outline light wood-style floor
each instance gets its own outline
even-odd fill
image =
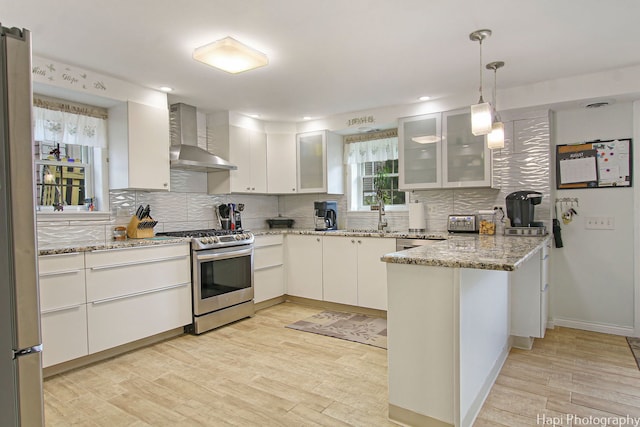
[[[87,367],[49,378],[44,382],[46,426],[347,426],[393,426],[387,419],[387,351],[378,348],[284,328],[285,325],[317,313],[320,309],[286,303],[257,312],[256,316],[199,336],[186,335]],[[537,340],[532,351],[513,350],[477,419],[475,426],[525,426],[544,425],[535,418],[541,413],[567,421],[566,414],[605,416],[640,416],[640,373],[623,337],[559,328],[549,332],[544,340]]]

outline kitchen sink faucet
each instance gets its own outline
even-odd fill
[[[389,226],[388,225],[387,219],[382,217],[385,216],[384,205],[384,201],[381,197],[378,200],[378,230],[380,231],[384,231],[385,227]]]

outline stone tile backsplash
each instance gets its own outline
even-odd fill
[[[111,215],[108,221],[38,221],[38,243],[41,248],[105,243],[111,239],[112,230],[115,225],[126,225],[138,206],[150,204],[152,217],[159,222],[155,229],[156,232],[192,229],[219,228],[214,213],[215,206],[225,203],[246,204],[242,215],[243,229],[267,229],[266,219],[280,216],[295,219],[294,228],[305,229],[314,227],[313,201],[336,200],[338,204],[338,226],[343,229],[377,229],[378,215],[376,211],[366,212],[347,212],[347,195],[308,194],[294,195],[208,195],[206,173],[171,170],[171,192],[158,192],[115,190],[110,192]],[[408,197],[410,202],[418,201],[425,203],[427,231],[445,231],[447,215],[454,213],[474,213],[482,209],[491,209],[495,206],[502,206],[506,213],[505,198],[512,191],[525,190],[541,191],[544,195],[541,205],[536,207],[536,218],[551,227],[550,172],[550,129],[548,111],[540,111],[522,118],[516,117],[509,119],[505,113],[505,148],[493,152],[493,175],[495,188],[449,189],[439,189],[409,192]],[[386,216],[390,230],[408,230],[408,211],[387,211]]]

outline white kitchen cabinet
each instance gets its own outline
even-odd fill
[[[371,237],[357,237],[325,236],[323,240],[323,300],[328,301],[382,310],[387,310],[387,297],[386,264],[379,260],[384,254],[395,252],[395,239]]]
[[[343,142],[342,137],[328,131],[327,130],[303,133],[296,136],[297,150],[297,188],[299,193],[315,193],[344,194]]]
[[[328,236],[323,238],[323,249],[322,256],[323,268],[322,272],[323,282],[323,300],[333,302],[358,306],[358,246],[362,239],[354,237]]]
[[[208,193],[213,194],[242,193],[250,193],[263,194],[267,193],[267,141],[265,132],[253,129],[230,125],[228,129],[228,161],[237,166],[237,169],[226,172],[216,172],[208,174]]]
[[[98,251],[85,253],[86,275],[88,335],[89,352],[94,353],[186,325],[191,323],[190,257],[188,244],[180,244]]]
[[[257,303],[278,297],[283,296],[285,292],[284,253],[284,236],[280,234],[274,235],[256,236],[254,246],[254,302]]]
[[[540,250],[527,260],[516,270],[510,273],[511,299],[511,335],[522,337],[529,337],[544,338],[548,314],[549,256],[549,245],[544,245]]]
[[[442,140],[442,187],[489,187],[491,183],[491,151],[487,147],[484,136],[474,136],[471,131],[471,111],[467,108],[462,110],[451,111],[443,113]]]
[[[47,367],[83,356],[88,355],[86,304],[84,258],[82,253],[70,253],[43,256],[39,256],[39,283],[42,339],[43,343],[43,367]]]
[[[441,113],[423,115],[399,119],[398,128],[399,174],[399,189],[404,190],[438,188],[442,187],[441,156]]]
[[[401,190],[408,190],[442,188],[491,187],[491,151],[487,147],[483,136],[474,136],[471,132],[471,121],[469,108],[441,113],[437,113],[399,119],[398,133],[399,163],[399,186]]]
[[[387,311],[387,285],[386,264],[379,259],[384,255],[396,251],[396,240],[392,238],[358,238],[358,306],[372,308]]]
[[[169,154],[170,139],[169,126],[169,114],[167,108],[159,108],[128,101],[109,109],[108,131],[109,135],[109,189],[120,189],[169,190],[170,177]]]
[[[285,258],[286,264],[287,280],[286,282],[288,295],[308,298],[318,300],[323,300],[323,249],[323,240],[321,236],[313,235],[297,235],[291,234],[286,236],[286,254]]]
[[[295,134],[267,134],[267,193],[272,194],[293,194],[297,192],[296,138]]]

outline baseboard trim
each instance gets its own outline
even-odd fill
[[[285,296],[280,296],[278,297],[273,298],[257,303],[255,303],[254,306],[255,311],[257,311],[271,307],[282,303],[286,301]]]
[[[329,310],[357,313],[379,317],[386,318],[387,314],[386,310],[382,310],[337,303],[306,298],[288,295],[283,295],[286,301],[298,304]]]
[[[571,319],[553,318],[553,325],[556,326],[577,329],[623,336],[634,336],[634,327],[627,327],[612,325],[589,322],[572,320]]]
[[[398,423],[405,426],[418,427],[452,427],[455,425],[421,414],[389,403],[388,408],[388,418],[395,423]]]
[[[148,337],[116,347],[105,350],[55,365],[43,368],[43,377],[46,378],[99,362],[122,355],[131,351],[152,345],[184,334],[184,327],[180,327]]]

